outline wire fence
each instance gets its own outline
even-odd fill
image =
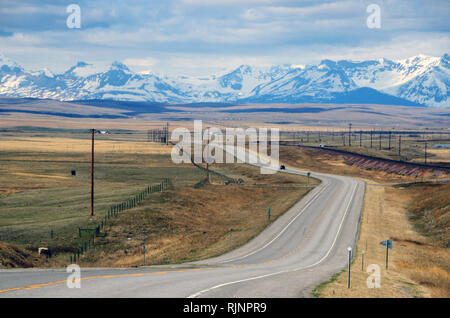
[[[70,255],[70,263],[77,263],[82,255],[95,246],[95,238],[97,237],[106,236],[106,231],[102,235],[101,231],[110,220],[126,210],[134,208],[150,194],[163,191],[165,189],[172,186],[171,179],[165,178],[161,183],[149,186],[133,197],[121,203],[110,206],[107,210],[104,217],[98,224],[96,227],[90,228],[78,228],[78,235],[81,243],[76,252]]]

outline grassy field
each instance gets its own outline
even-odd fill
[[[255,236],[269,224],[267,212],[271,206],[271,222],[294,204],[312,188],[306,186],[304,177],[279,175],[275,176],[261,175],[258,169],[238,164],[215,168],[232,176],[238,176],[244,179],[244,185],[225,185],[221,182],[214,182],[198,188],[186,187],[179,187],[166,191],[161,195],[152,195],[137,208],[123,214],[109,226],[107,238],[97,240],[98,248],[87,255],[82,261],[96,265],[104,264],[116,266],[131,266],[143,264],[142,245],[146,246],[147,264],[161,264],[185,262],[219,255],[246,243],[250,239]]]
[[[27,138],[17,137],[3,137],[0,143],[0,194],[1,217],[0,222],[0,241],[27,244],[34,249],[40,246],[50,246],[56,251],[69,251],[75,248],[75,228],[86,227],[97,224],[109,206],[122,202],[150,185],[159,183],[164,178],[171,178],[176,186],[194,185],[203,175],[196,167],[174,165],[170,159],[168,146],[156,145],[142,142],[103,140],[99,136],[96,142],[95,171],[95,217],[89,217],[90,205],[90,139],[31,137]],[[71,170],[76,170],[76,176],[71,176]],[[53,230],[53,239],[49,236]]]
[[[123,202],[148,186],[159,183],[165,178],[172,179],[173,189],[151,195],[135,209],[129,210],[109,223],[106,238],[98,238],[95,250],[81,260],[84,264],[126,266],[139,264],[139,260],[131,257],[142,244],[149,244],[153,263],[175,262],[206,257],[224,252],[231,247],[223,241],[228,232],[233,231],[233,246],[243,244],[265,227],[267,207],[272,206],[273,220],[310,190],[304,177],[281,175],[262,177],[258,169],[243,165],[214,165],[213,169],[235,178],[242,178],[245,182],[243,186],[224,186],[225,179],[211,174],[212,184],[198,187],[200,181],[204,179],[205,172],[190,164],[176,165],[170,159],[171,146],[145,142],[146,134],[141,132],[117,131],[109,135],[96,135],[95,152],[95,216],[90,218],[90,135],[88,131],[52,131],[40,130],[32,132],[27,130],[16,134],[9,132],[0,135],[0,240],[4,245],[0,254],[0,261],[6,263],[7,255],[13,255],[22,260],[15,266],[51,266],[56,261],[67,263],[69,255],[77,250],[79,244],[78,227],[95,227],[111,205]],[[33,258],[37,248],[43,246],[50,247],[56,257],[50,262],[36,262]],[[71,170],[76,170],[76,176],[71,176]]]
[[[99,107],[86,105],[48,100],[37,100],[6,98],[0,99],[0,107],[3,111],[0,115],[0,127],[12,127],[26,124],[37,127],[96,128],[101,129],[113,127],[132,130],[149,129],[149,125],[159,122],[159,124],[169,121],[175,125],[180,124],[184,127],[189,127],[194,119],[199,119],[217,125],[224,125],[228,127],[241,126],[261,127],[266,126],[284,129],[300,130],[304,127],[314,130],[331,128],[345,130],[349,122],[369,129],[383,127],[401,127],[417,129],[423,129],[425,122],[428,128],[435,128],[448,127],[448,112],[445,108],[421,107],[410,107],[397,105],[329,104],[304,103],[294,104],[221,104],[185,105],[176,104],[168,105],[149,105],[145,107],[129,108],[130,102],[126,107],[122,107],[120,102],[103,101],[97,104]],[[89,116],[95,116],[100,118],[87,118],[67,117],[67,113],[81,114]],[[35,114],[18,112],[34,110],[53,114]],[[112,115],[121,115],[113,119],[107,117]]]
[[[361,178],[367,182],[365,199],[355,257],[351,269],[351,288],[347,290],[347,270],[338,273],[315,289],[313,294],[318,297],[450,297],[450,267],[449,232],[450,184],[433,181],[418,182],[412,177],[361,169],[346,165],[342,158],[309,150],[290,147],[281,147],[280,156],[287,165],[315,171],[334,173]],[[369,275],[366,271],[369,264],[378,264],[381,270],[381,288],[368,288],[366,284]],[[379,243],[390,238],[393,239],[393,248],[390,253],[389,269],[385,270],[385,258],[386,248]],[[362,249],[365,253],[364,269],[362,267]]]
[[[328,283],[316,288],[315,295],[321,297],[450,297],[450,251],[445,247],[447,243],[440,237],[438,238],[416,232],[416,225],[424,226],[424,222],[410,222],[411,210],[421,204],[417,199],[418,192],[416,186],[400,187],[369,185],[367,190],[359,240],[354,261],[351,268],[351,288],[347,289],[347,270],[338,274]],[[371,264],[377,264],[381,270],[381,288],[368,288],[366,282],[368,278],[367,267]],[[439,185],[432,187],[424,185],[418,185],[426,196],[435,194],[438,187],[440,193],[448,196],[449,190],[449,185]],[[393,247],[389,255],[389,265],[387,271],[385,266],[386,248],[379,243],[389,238],[393,239]],[[440,207],[447,209],[446,216],[448,220],[448,198],[446,202],[440,202]],[[362,266],[362,249],[365,253],[364,268]],[[448,224],[445,230],[448,240]]]
[[[370,130],[364,130],[363,135],[355,132],[351,136],[351,147],[349,143],[348,131],[329,128],[329,130],[315,131],[304,131],[289,135],[282,135],[281,140],[292,143],[309,146],[315,146],[324,145],[338,149],[387,159],[398,160],[416,163],[425,163],[425,142],[427,145],[426,153],[427,153],[426,163],[431,164],[438,164],[446,166],[450,166],[450,148],[433,148],[433,145],[450,145],[450,135],[448,131],[444,130],[416,130],[408,132],[408,130],[397,131],[392,130],[390,139],[388,133],[379,134],[375,130],[372,135],[372,142],[370,139]]]

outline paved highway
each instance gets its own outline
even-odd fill
[[[97,269],[81,268],[81,288],[68,288],[65,281],[69,274],[63,269],[41,270],[34,269],[24,270],[0,270],[0,297],[308,297],[313,288],[346,266],[348,246],[354,246],[357,238],[365,188],[365,184],[357,179],[333,175],[313,173],[312,176],[320,179],[322,183],[246,245],[219,257],[188,264],[122,269]],[[282,173],[305,174],[305,172],[295,169],[288,168]]]

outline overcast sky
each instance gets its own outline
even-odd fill
[[[34,1],[0,0],[0,51],[26,68],[35,69],[47,68],[56,73],[62,72],[79,61],[105,66],[115,61],[123,62],[135,71],[151,71],[172,75],[204,75],[231,69],[242,64],[266,66],[276,64],[312,64],[326,58],[360,60],[383,57],[391,59],[404,58],[419,54],[439,56],[449,52],[450,42],[450,0],[444,0],[368,0],[316,1],[300,0],[295,1],[269,0],[128,0],[101,0],[91,1],[38,0]],[[69,14],[65,9],[74,2],[81,7],[81,29],[69,29],[65,23]],[[381,28],[368,29],[366,19],[370,14],[365,11],[372,2],[381,8]]]

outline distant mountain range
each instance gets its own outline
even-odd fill
[[[419,106],[450,107],[448,92],[450,82],[449,55],[445,54],[441,57],[435,57],[420,55],[400,60],[381,59],[356,62],[347,60],[334,61],[325,59],[316,65],[280,65],[269,67],[258,67],[242,65],[230,72],[202,77],[164,76],[149,72],[145,73],[134,73],[123,63],[115,62],[105,71],[98,71],[94,65],[83,62],[79,62],[61,74],[54,74],[46,69],[38,71],[26,70],[8,57],[0,54],[0,96],[9,96],[64,100],[87,100],[98,99],[171,103],[188,103],[215,102],[224,103],[247,102],[270,103],[350,103]]]

